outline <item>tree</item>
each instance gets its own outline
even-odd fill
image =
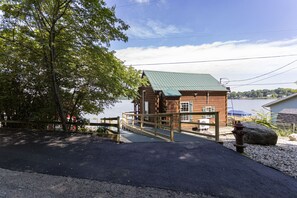
[[[232,92],[229,94],[229,98],[235,99],[236,97],[237,99],[244,98],[273,98],[289,96],[290,95],[297,92],[297,90],[296,89],[284,88],[276,88],[278,89],[270,90],[266,89],[260,90],[254,90],[242,92]]]
[[[1,48],[2,59],[7,58],[7,61],[1,63],[2,68],[10,74],[17,73],[20,77],[18,86],[22,92],[15,94],[26,98],[27,104],[33,109],[32,102],[44,107],[49,103],[49,108],[43,117],[51,118],[58,114],[64,128],[66,132],[66,118],[65,114],[78,115],[82,112],[95,113],[101,112],[106,105],[112,105],[120,96],[135,97],[137,93],[137,87],[143,83],[138,72],[131,67],[125,67],[121,61],[115,57],[114,52],[108,50],[111,41],[116,40],[127,41],[127,36],[122,32],[128,29],[128,25],[116,17],[114,8],[108,8],[103,0],[5,0],[0,3],[0,10],[4,13],[2,19],[2,26],[0,30],[0,38],[6,47]],[[32,111],[30,116],[39,115]],[[12,76],[8,79],[13,80]]]

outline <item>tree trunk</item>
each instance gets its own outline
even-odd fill
[[[64,109],[60,98],[59,89],[59,85],[58,87],[57,81],[55,69],[56,55],[54,41],[55,43],[55,32],[54,28],[55,24],[53,24],[50,33],[49,43],[50,55],[50,60],[49,62],[51,79],[52,83],[53,94],[55,102],[62,125],[63,131],[67,132],[66,118],[64,113]]]

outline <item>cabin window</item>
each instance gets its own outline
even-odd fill
[[[202,108],[202,112],[215,112],[215,107],[213,106],[206,106]],[[212,118],[215,116],[213,115],[203,115],[203,118]]]
[[[149,102],[147,101],[145,101],[144,110],[144,114],[149,114]]]
[[[180,111],[181,113],[185,113],[190,112],[190,103],[188,102],[181,102],[180,105]],[[181,121],[189,121],[189,117],[190,119],[189,115],[181,115]]]

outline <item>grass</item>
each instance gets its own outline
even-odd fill
[[[276,129],[275,132],[276,132],[278,136],[287,137],[294,132],[291,131],[293,130],[281,129]]]

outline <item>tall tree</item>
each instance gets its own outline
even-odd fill
[[[115,57],[114,53],[108,50],[111,41],[116,40],[127,41],[127,36],[122,32],[128,29],[128,25],[116,17],[114,8],[108,8],[103,0],[5,0],[0,2],[0,9],[3,13],[0,34],[1,41],[10,48],[2,48],[2,54],[9,54],[7,62],[2,64],[3,69],[10,68],[9,72],[20,70],[21,77],[19,81],[23,86],[23,94],[28,94],[32,98],[52,97],[64,130],[67,131],[65,114],[76,115],[82,112],[98,113],[107,105],[111,105],[121,96],[136,97],[137,87],[143,82],[140,77],[139,72],[130,67],[125,67],[122,62]],[[47,116],[51,116],[51,110]]]

